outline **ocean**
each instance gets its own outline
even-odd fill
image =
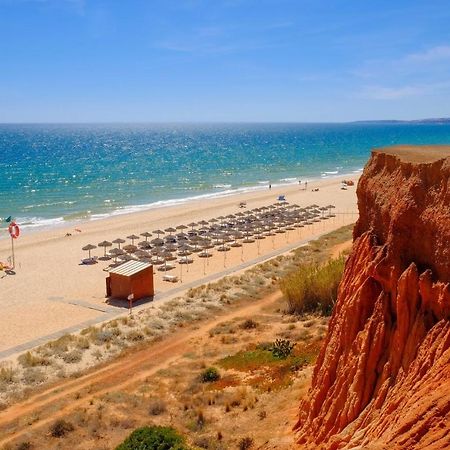
[[[275,186],[360,172],[374,147],[396,144],[450,144],[450,124],[374,123],[344,124],[134,124],[122,125],[0,124],[0,219],[12,215],[25,228],[48,227],[74,222],[186,202],[193,198],[228,196],[244,191],[267,189],[269,183]]]

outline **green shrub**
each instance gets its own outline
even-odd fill
[[[147,426],[134,430],[130,436],[126,438],[124,442],[117,447],[116,450],[188,450],[188,448],[184,442],[184,438],[177,433],[173,428],[157,426]]]
[[[215,367],[211,367],[204,370],[201,375],[201,380],[203,383],[212,382],[216,381],[220,379],[220,374],[216,368]]]
[[[272,344],[271,351],[274,358],[282,359],[286,359],[291,353],[295,345],[296,344],[292,344],[289,340],[282,339],[278,339]]]
[[[323,265],[311,264],[306,264],[301,266],[294,272],[284,277],[280,281],[280,287],[287,299],[289,313],[301,313],[318,311],[325,315],[330,315],[336,300],[338,288],[343,272],[346,257],[342,256],[336,259],[332,259]]]

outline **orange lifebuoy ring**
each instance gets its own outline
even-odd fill
[[[11,222],[8,228],[9,233],[11,237],[11,238],[16,239],[19,237],[20,233],[20,229],[18,225],[14,222]]]

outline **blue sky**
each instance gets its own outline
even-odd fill
[[[316,122],[398,118],[403,119],[450,116],[450,6],[448,0],[406,1],[346,0],[0,0],[0,122],[270,121]]]

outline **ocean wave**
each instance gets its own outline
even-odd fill
[[[254,185],[232,188],[231,185],[220,184],[214,185],[222,190],[203,194],[176,198],[156,201],[150,203],[134,205],[117,206],[109,212],[93,213],[89,210],[82,211],[78,213],[69,214],[65,216],[50,219],[37,217],[28,217],[18,218],[17,221],[21,227],[33,229],[55,227],[63,225],[75,224],[84,220],[101,220],[109,217],[140,212],[148,210],[181,205],[194,201],[199,201],[211,199],[216,199],[265,190],[268,189],[269,180],[260,180]],[[282,178],[278,183],[272,183],[272,188],[279,188],[297,183],[299,178]],[[302,181],[313,181],[321,178],[317,177],[302,177]],[[105,204],[112,206],[114,200]],[[327,178],[336,174],[332,175],[326,175]],[[345,174],[339,175],[344,176]]]
[[[231,188],[232,185],[230,184],[216,184],[212,186],[214,187],[212,188],[223,189],[223,188],[227,189]]]
[[[57,225],[61,225],[65,223],[64,217],[51,218],[31,217],[17,217],[16,221],[22,229],[34,228],[41,227],[52,227]]]
[[[339,173],[339,171],[337,170],[335,171],[324,171],[323,173],[327,175],[335,175]]]

